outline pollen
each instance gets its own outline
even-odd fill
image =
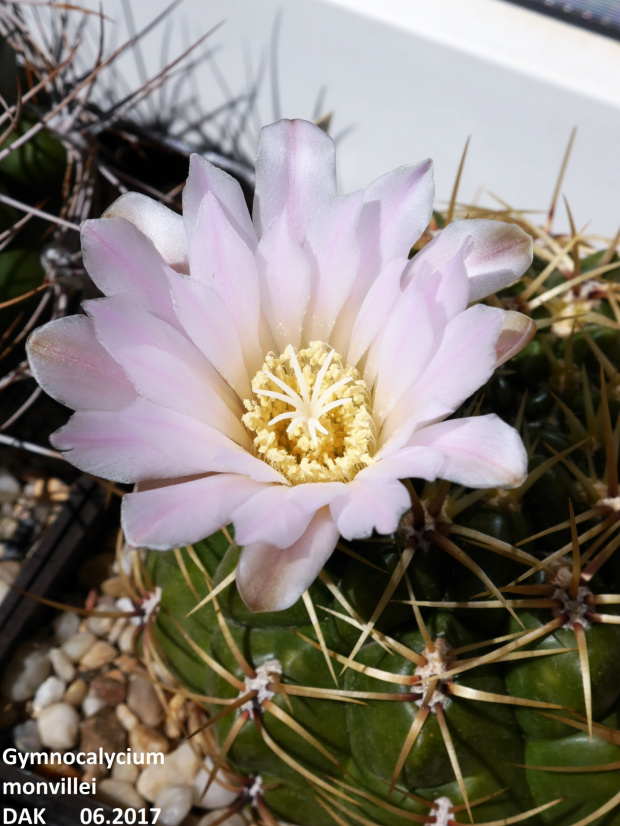
[[[375,446],[375,435],[370,405],[370,394],[367,386],[355,368],[344,365],[341,356],[323,342],[311,342],[309,346],[296,351],[290,344],[279,357],[271,351],[251,383],[255,398],[243,401],[247,412],[241,420],[254,435],[254,448],[256,455],[278,470],[293,484],[352,480],[358,472],[372,463]]]

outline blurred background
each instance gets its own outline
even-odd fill
[[[547,210],[573,126],[577,131],[563,189],[579,229],[589,222],[591,231],[613,237],[620,224],[620,3],[613,1],[558,3],[551,0],[525,0],[515,3],[502,0],[348,0],[184,0],[118,64],[115,83],[131,87],[152,74],[214,26],[223,23],[193,55],[194,68],[144,106],[150,120],[178,104],[178,140],[192,139],[189,125],[197,97],[210,112],[238,97],[225,125],[251,158],[260,125],[281,116],[314,118],[332,112],[331,134],[339,141],[339,174],[341,191],[355,190],[389,169],[430,156],[435,162],[438,203],[448,199],[466,140],[471,139],[458,199],[492,205],[494,194],[518,209]],[[169,0],[104,0],[109,49],[169,7]],[[562,205],[553,224],[557,230],[568,226]],[[93,26],[92,49],[96,48],[97,26]],[[85,4],[98,10],[96,0]]]

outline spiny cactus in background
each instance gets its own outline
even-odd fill
[[[47,420],[47,435],[58,423],[58,411],[48,403],[44,414],[24,415],[43,399],[39,388],[35,387],[25,358],[24,343],[31,330],[44,321],[72,313],[81,298],[97,295],[84,271],[79,248],[80,222],[99,215],[114,199],[128,190],[145,192],[178,210],[190,151],[200,151],[223,168],[232,169],[250,198],[254,172],[246,157],[243,128],[253,104],[255,91],[250,89],[210,114],[203,111],[188,86],[194,66],[198,50],[213,33],[208,31],[187,50],[133,90],[123,93],[117,73],[117,61],[140,49],[142,40],[166,23],[173,5],[136,35],[108,54],[103,48],[108,36],[105,17],[50,2],[37,5],[2,3],[0,13],[0,429],[19,439],[34,439],[42,445],[41,421]]]
[[[536,237],[535,262],[517,284],[487,299],[489,304],[520,310],[536,320],[539,334],[521,353],[505,365],[459,412],[497,412],[519,430],[528,449],[530,476],[517,490],[469,490],[444,482],[408,484],[412,505],[394,535],[340,543],[324,570],[295,606],[277,614],[250,614],[233,583],[239,551],[228,529],[180,551],[147,554],[141,588],[162,588],[161,606],[144,639],[144,655],[179,678],[211,715],[207,729],[196,733],[230,782],[239,789],[239,801],[227,813],[243,808],[262,824],[281,819],[306,826],[341,824],[467,823],[619,826],[620,820],[620,497],[618,487],[620,316],[618,301],[620,266],[613,247],[595,252],[581,235],[554,236],[509,210],[493,214],[479,209],[478,214],[520,224]]]

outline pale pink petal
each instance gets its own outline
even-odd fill
[[[382,451],[377,454],[377,461],[360,472],[356,478],[366,483],[379,484],[396,479],[419,478],[431,481],[439,477],[443,463],[443,456],[440,451],[425,446],[413,446],[411,447],[402,447],[388,455],[386,451]]]
[[[195,543],[209,536],[229,523],[231,513],[241,503],[261,489],[263,485],[240,476],[229,474],[218,474],[212,476],[146,491],[125,495],[122,504],[122,525],[128,544],[138,547],[144,546],[157,550],[166,550]]]
[[[190,159],[189,175],[183,191],[183,217],[188,238],[192,235],[197,225],[200,207],[205,196],[208,192],[216,199],[227,220],[249,248],[254,250],[257,242],[256,235],[242,189],[238,181],[230,175],[215,166],[198,154],[191,154]]]
[[[404,262],[395,260],[388,263],[370,286],[363,300],[355,318],[348,346],[345,337],[348,331],[342,322],[348,315],[347,311],[341,314],[344,318],[338,320],[333,336],[337,352],[346,353],[346,359],[349,364],[356,365],[366,352],[376,337],[380,334],[396,304],[402,296],[400,283]]]
[[[359,265],[359,246],[356,235],[359,216],[363,200],[363,191],[351,195],[334,198],[308,225],[307,237],[303,248],[311,265],[311,294],[305,322],[305,340],[309,342],[315,340],[328,341],[336,320],[351,290]]]
[[[426,160],[416,165],[401,167],[380,177],[367,187],[359,227],[359,236],[362,247],[364,265],[371,266],[381,265],[396,258],[406,260],[411,248],[428,225],[432,212],[434,192],[432,161]]]
[[[168,265],[181,272],[187,272],[188,263],[187,256],[187,242],[182,217],[164,205],[142,194],[132,192],[121,195],[104,213],[104,218],[123,218],[128,220],[153,242],[159,254]]]
[[[370,290],[378,277],[383,277],[387,267],[400,267],[401,275],[407,263],[409,251],[428,224],[431,216],[434,192],[431,161],[425,161],[415,166],[404,166],[377,179],[365,190],[364,201],[357,227],[357,239],[361,252],[360,265],[350,293],[335,325],[334,336],[339,346],[346,350],[346,344],[352,339],[354,327],[358,327],[351,346],[352,359],[360,358],[364,351],[362,347],[368,347],[373,320],[372,305],[368,298]],[[384,300],[381,305],[384,309],[389,302]]]
[[[322,508],[314,517],[302,537],[289,548],[281,549],[263,542],[247,545],[243,548],[237,568],[236,584],[247,607],[254,612],[277,611],[284,610],[294,604],[315,579],[335,548],[339,534],[327,508]]]
[[[171,292],[177,317],[188,336],[214,367],[226,380],[242,399],[251,397],[250,379],[244,363],[239,336],[233,319],[227,307],[222,300],[206,283],[190,277],[178,276],[170,281]]]
[[[438,403],[454,411],[466,399],[490,378],[495,368],[496,356],[496,344],[505,316],[505,311],[483,305],[476,305],[457,315],[447,324],[442,338],[426,369],[403,395],[385,421],[379,440],[379,447],[383,446],[402,426],[407,425],[412,431],[421,419],[428,420],[427,407]]]
[[[222,208],[213,193],[207,192],[200,205],[195,229],[189,240],[189,255],[192,277],[203,281],[220,297],[234,320],[248,372],[253,376],[264,361],[258,340],[260,308],[259,282],[254,254],[230,224]]]
[[[442,478],[470,487],[497,487],[516,488],[525,480],[527,473],[527,455],[522,441],[517,431],[494,414],[482,416],[445,421],[423,428],[415,433],[410,441],[410,445],[430,447],[443,453],[444,463],[441,473]]]
[[[537,331],[536,323],[530,318],[520,313],[513,311],[507,311],[501,331],[496,346],[496,366],[500,366],[525,347],[533,338]]]
[[[27,351],[31,372],[41,387],[56,400],[74,409],[93,410],[121,410],[137,398],[136,392],[119,365],[111,357],[95,337],[92,321],[85,316],[75,315],[49,322],[32,333],[27,342]]]
[[[82,247],[85,268],[96,285],[107,296],[130,295],[138,301],[144,309],[176,326],[177,322],[173,309],[166,272],[166,265],[151,239],[141,232],[134,224],[122,217],[84,221],[81,231]]]
[[[256,164],[256,190],[253,211],[254,226],[259,239],[276,217],[286,213],[291,235],[300,244],[304,241],[308,221],[336,195],[335,148],[333,141],[324,131],[310,123],[302,120],[282,120],[263,128],[260,134]]]
[[[118,362],[140,395],[153,402],[203,420],[243,445],[249,446],[249,437],[240,421],[241,409],[234,410],[234,398],[227,399],[227,392],[232,398],[232,392],[210,364],[192,343],[172,327],[143,311],[130,299],[123,296],[84,302],[84,307],[93,319],[97,338],[114,359]]]
[[[465,310],[469,301],[470,286],[466,264],[466,259],[473,247],[472,239],[466,237],[453,256],[444,260],[435,268],[429,258],[423,255],[424,250],[416,255],[404,271],[402,285],[404,292],[415,291],[428,306],[434,328],[440,329],[459,313]]]
[[[345,539],[368,538],[375,531],[385,534],[393,533],[397,528],[401,517],[411,506],[409,494],[403,485],[396,478],[375,478],[364,476],[362,471],[347,486],[346,495],[335,499],[330,506],[332,516],[340,532]]]
[[[257,251],[257,263],[261,288],[261,304],[275,342],[280,352],[284,351],[289,344],[296,348],[301,344],[304,318],[310,294],[310,265],[303,251],[297,242],[291,237],[285,215],[273,221],[260,240]]]
[[[57,449],[70,452],[66,455],[73,464],[90,473],[122,482],[132,482],[181,476],[217,471],[240,473],[262,481],[284,481],[278,472],[237,445],[208,424],[173,410],[155,405],[143,399],[139,399],[121,411],[110,412],[86,411],[76,413],[65,426],[52,435],[51,440]]]
[[[374,396],[373,413],[376,424],[380,426],[403,394],[420,374],[431,359],[435,345],[435,334],[426,302],[420,299],[420,295],[413,290],[400,295],[385,323],[384,331],[380,340],[377,362],[377,377]]]
[[[343,483],[320,483],[291,486],[274,485],[259,492],[236,510],[233,515],[236,541],[241,545],[257,542],[265,542],[284,549],[297,541],[305,531],[314,515],[317,511],[345,493],[347,486]]]
[[[454,220],[444,230],[415,257],[430,263],[434,269],[439,269],[445,261],[453,257],[460,248],[466,238],[471,238],[473,246],[466,259],[466,265],[470,283],[469,302],[476,301],[511,284],[524,273],[531,264],[533,244],[531,237],[516,225],[502,222],[479,219]]]

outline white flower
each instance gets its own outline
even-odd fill
[[[533,324],[521,314],[469,303],[514,281],[531,262],[531,240],[516,226],[478,220],[454,221],[410,261],[408,251],[430,221],[433,198],[431,162],[399,168],[352,195],[336,196],[334,143],[323,131],[305,121],[281,121],[263,129],[259,144],[253,224],[238,183],[203,159],[194,155],[183,197],[183,217],[138,193],[122,196],[101,219],[86,222],[82,233],[85,266],[106,297],[84,303],[86,314],[53,321],[30,336],[29,351],[33,373],[46,391],[78,412],[52,439],[74,465],[97,475],[138,486],[123,502],[123,525],[129,543],[163,550],[197,541],[232,522],[242,551],[236,579],[247,606],[256,611],[284,609],[296,601],[331,555],[340,534],[349,539],[394,531],[411,502],[400,478],[443,478],[473,487],[517,486],[526,472],[526,454],[518,434],[494,415],[446,420],[491,375],[495,367],[523,346],[533,334]]]

